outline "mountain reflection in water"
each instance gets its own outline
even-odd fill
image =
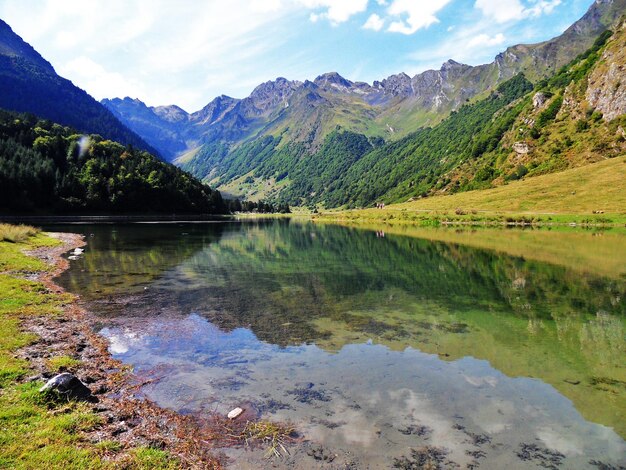
[[[440,229],[409,237],[340,227],[272,221],[266,223],[100,226],[71,227],[87,233],[88,249],[59,280],[69,290],[80,293],[111,342],[112,354],[135,366],[136,372],[161,378],[144,391],[160,404],[185,412],[223,411],[243,401],[272,419],[292,419],[309,439],[351,450],[359,460],[388,465],[421,442],[448,448],[450,461],[468,464],[475,460],[491,466],[521,464],[519,455],[539,456],[543,450],[560,454],[566,468],[586,468],[591,460],[624,465],[626,425],[625,235],[607,232],[598,238],[591,233],[535,232],[520,238],[516,232],[488,230],[461,234]],[[547,252],[566,243],[593,254],[601,270],[582,262],[546,263]],[[510,237],[510,255],[487,247],[499,238]],[[524,446],[540,442],[539,451],[528,452]],[[471,239],[471,243],[454,243],[454,238]],[[523,251],[530,238],[534,250]]]

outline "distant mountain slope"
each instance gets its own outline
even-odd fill
[[[57,74],[51,64],[12,31],[8,24],[0,19],[0,108],[21,112],[29,112],[46,119],[76,128],[82,132],[98,134],[106,138],[128,144],[156,153],[143,139],[124,125],[107,109],[85,92]]]
[[[137,99],[124,98],[122,99],[116,98],[112,100],[102,100],[101,104],[108,109],[121,121],[143,138],[148,144],[156,149],[166,160],[170,160],[169,156],[183,152],[189,147],[182,134],[183,130],[180,121],[187,122],[187,112],[177,107],[172,107],[172,112],[167,112],[167,107],[160,107],[161,115],[152,108],[147,107],[144,103]],[[182,115],[181,121],[175,118]]]
[[[608,33],[600,36],[593,47],[548,79],[539,82],[532,93],[520,104],[519,113],[498,142],[442,176],[434,190],[441,192],[483,188],[500,185],[512,180],[549,173],[600,161],[626,154],[626,58],[626,22],[622,22],[611,37]]]
[[[200,111],[190,114],[178,112],[176,124],[164,122],[155,109],[129,99],[103,101],[122,121],[156,147],[166,156],[197,176],[221,185],[229,185],[233,178],[230,162],[239,159],[223,157],[238,150],[243,144],[270,136],[277,141],[276,150],[292,144],[312,155],[322,147],[325,138],[339,126],[343,129],[373,137],[381,137],[388,141],[398,140],[422,127],[435,125],[451,112],[470,100],[485,96],[499,84],[522,72],[532,81],[549,76],[593,44],[594,39],[626,11],[626,0],[595,0],[583,17],[558,37],[538,44],[513,46],[497,56],[492,63],[473,67],[449,60],[438,70],[428,70],[413,77],[400,73],[371,84],[350,81],[333,72],[321,75],[313,81],[292,81],[281,78],[261,84],[248,97],[241,100],[223,96],[217,98]],[[290,157],[282,152],[284,158]]]
[[[506,114],[498,116],[504,121],[496,120],[497,115],[532,89],[532,85],[521,73],[500,85],[490,96],[471,105],[465,105],[435,127],[423,129],[398,141],[387,144],[367,152],[350,167],[315,185],[315,175],[310,175],[296,180],[279,195],[293,204],[310,202],[323,204],[329,208],[346,204],[362,206],[382,198],[388,203],[391,197],[385,196],[405,187],[411,195],[419,195],[430,187],[444,171],[454,168],[461,162],[471,157],[477,138],[498,139],[511,123]],[[316,162],[319,157],[316,153],[310,158]],[[311,182],[303,187],[300,179]]]
[[[612,34],[609,30],[599,36],[593,46],[555,74],[532,85],[521,73],[501,84],[487,97],[462,106],[436,126],[422,129],[400,140],[382,145],[354,132],[337,130],[327,135],[322,146],[310,154],[302,144],[292,142],[282,146],[278,138],[258,139],[241,145],[223,158],[220,164],[228,168],[220,177],[225,183],[221,187],[226,193],[268,197],[268,190],[279,200],[295,205],[309,205],[361,207],[380,201],[397,202],[426,197],[438,193],[453,193],[496,186],[527,177],[554,172],[626,154],[626,89],[626,57],[623,46],[626,42],[626,22]]]

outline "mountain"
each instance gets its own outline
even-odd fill
[[[138,99],[126,98],[122,99],[116,98],[112,100],[104,99],[101,103],[116,117],[139,135],[151,146],[157,150],[159,154],[165,157],[185,151],[188,144],[181,135],[183,128],[181,124],[187,121],[187,112],[176,106],[160,106],[157,112],[155,108],[150,108]]]
[[[142,138],[123,124],[107,109],[85,92],[57,74],[51,64],[44,59],[39,53],[12,31],[8,24],[0,19],[0,108],[20,112],[27,112],[63,125],[70,126],[82,132],[98,134],[109,139],[156,153]]]
[[[388,152],[400,152],[399,166],[409,173],[399,175],[400,170],[387,168],[396,174],[395,183],[412,178],[412,188],[430,192],[431,185],[410,172],[415,170],[405,161],[422,158],[406,147],[417,138],[431,139],[441,131],[433,131],[445,117],[473,102],[486,113],[475,117],[484,126],[491,127],[483,118],[494,119],[500,111],[483,100],[492,101],[506,108],[522,96],[511,96],[512,101],[504,103],[492,97],[500,85],[514,79],[520,82],[519,73],[523,73],[525,82],[520,92],[530,92],[531,85],[553,75],[577,56],[592,46],[597,37],[626,11],[626,0],[596,0],[583,17],[558,37],[538,44],[513,46],[497,56],[492,63],[473,67],[449,60],[438,70],[428,70],[413,77],[400,73],[370,84],[351,81],[333,72],[321,75],[312,81],[292,81],[282,78],[261,84],[246,98],[240,100],[221,96],[196,113],[178,115],[177,128],[169,122],[162,124],[156,108],[151,108],[151,132],[143,133],[136,123],[141,111],[119,105],[130,99],[105,101],[104,104],[116,112],[120,119],[183,168],[219,187],[226,194],[256,198],[272,197],[293,203],[354,204],[367,203],[391,190],[386,181],[374,190],[363,192],[363,197],[352,198],[353,186],[341,186],[339,182],[345,174],[359,175],[358,168],[367,166],[359,160],[381,165],[372,155],[382,161]],[[452,171],[463,159],[445,155],[439,164],[429,163],[429,178]],[[458,147],[443,144],[443,136],[436,145],[428,144],[428,151],[434,151],[441,144],[448,152],[467,153]],[[498,144],[506,126],[499,126],[490,138]],[[175,132],[175,138],[159,140],[166,132]],[[407,190],[390,196],[396,198],[416,192]],[[458,132],[471,132],[461,124],[455,125]],[[461,139],[469,145],[473,138],[471,133]],[[174,141],[178,144],[175,151],[165,147]],[[372,177],[361,174],[361,184]],[[507,116],[506,125],[510,124],[515,117]],[[338,198],[339,188],[346,194]],[[442,183],[438,190],[448,187]],[[389,144],[379,149],[384,141]]]
[[[463,106],[434,127],[423,129],[398,141],[364,151],[348,168],[329,175],[316,171],[313,162],[326,159],[324,154],[316,153],[308,158],[305,174],[300,174],[297,166],[289,172],[291,184],[282,189],[278,197],[293,204],[322,204],[329,208],[345,205],[352,207],[369,205],[377,201],[400,202],[429,196],[499,186],[512,181],[586,165],[626,154],[626,54],[622,45],[626,43],[626,20],[615,29],[601,34],[592,47],[548,78],[541,80],[533,85],[521,73],[499,85],[488,97]],[[339,135],[355,143],[359,135],[344,131],[327,137],[326,147],[332,145]],[[341,161],[336,155],[333,162]]]

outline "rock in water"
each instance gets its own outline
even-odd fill
[[[62,395],[69,399],[80,400],[89,400],[93,398],[90,390],[82,381],[72,374],[66,372],[55,376],[46,383],[40,390],[40,392],[45,392],[49,390],[55,390]]]
[[[227,416],[228,416],[229,419],[234,419],[241,415],[242,414],[244,410],[242,408],[238,407],[230,411]]]

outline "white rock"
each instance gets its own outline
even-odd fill
[[[242,414],[244,410],[242,408],[238,407],[236,407],[228,413],[227,417],[230,419],[234,419],[236,418]]]

